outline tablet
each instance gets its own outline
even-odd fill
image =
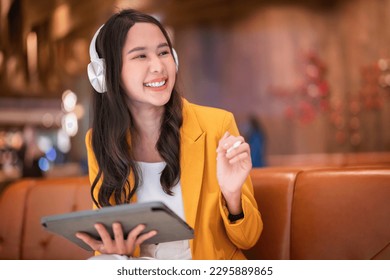
[[[142,244],[159,243],[181,240],[190,239],[194,238],[194,231],[189,225],[162,202],[146,202],[140,203],[120,205],[100,208],[95,210],[86,210],[57,215],[46,216],[41,218],[41,224],[46,230],[64,237],[81,247],[92,252],[92,248],[75,236],[76,232],[84,232],[89,234],[95,238],[100,239],[99,235],[93,226],[97,223],[103,223],[113,238],[112,223],[117,222],[121,223],[125,237],[135,227],[140,224],[144,224],[147,226],[142,233],[148,232],[152,230],[157,230],[157,234]]]

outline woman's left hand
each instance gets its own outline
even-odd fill
[[[150,231],[146,233],[142,234],[142,232],[145,228],[146,225],[140,224],[133,229],[124,238],[123,230],[121,224],[116,222],[112,224],[112,228],[114,235],[113,239],[104,225],[99,223],[95,224],[95,228],[99,235],[101,240],[97,239],[86,233],[80,232],[76,233],[76,237],[80,239],[90,246],[94,251],[97,251],[103,254],[116,254],[123,255],[132,256],[136,246],[140,245],[146,240],[156,235],[158,233],[154,230]]]
[[[252,167],[249,144],[245,142],[244,138],[241,136],[234,136],[227,132],[226,132],[219,142],[217,150],[217,178],[223,195],[228,205],[229,212],[233,214],[237,214],[241,212],[241,189]]]

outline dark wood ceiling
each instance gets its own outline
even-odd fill
[[[244,0],[238,1],[224,0],[82,0],[9,0],[1,2],[0,10],[1,14],[0,53],[0,96],[60,96],[63,90],[85,73],[86,66],[89,61],[88,52],[89,41],[97,27],[103,22],[115,11],[124,7],[131,7],[152,13],[159,13],[167,24],[175,28],[182,28],[187,25],[202,24],[228,23],[247,15],[258,5],[297,4],[303,4],[314,7],[331,7],[342,0]],[[36,69],[32,72],[29,60],[27,39],[32,31],[36,35],[37,47]]]

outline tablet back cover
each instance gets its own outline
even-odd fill
[[[125,235],[135,227],[140,224],[145,224],[146,228],[142,233],[148,232],[152,230],[157,230],[157,235],[145,241],[144,244],[158,243],[181,240],[190,239],[194,238],[194,233],[193,229],[162,202],[148,202],[141,203],[121,205],[101,208],[96,210],[89,210],[42,217],[41,225],[51,232],[63,236],[86,250],[92,250],[89,246],[75,236],[76,232],[85,232],[97,239],[100,237],[94,227],[95,223],[101,223],[106,226],[109,233],[113,236],[112,227],[112,223],[117,222],[121,223]]]

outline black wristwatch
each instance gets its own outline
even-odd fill
[[[244,218],[244,212],[241,212],[241,213],[234,215],[229,213],[228,218],[230,222],[233,222],[241,219]]]

